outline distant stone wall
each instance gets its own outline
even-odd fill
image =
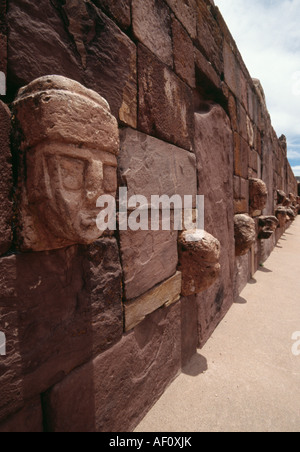
[[[289,194],[297,195],[297,183],[287,159],[286,141],[274,133],[259,80],[252,80],[226,24],[212,0],[141,0],[8,0],[0,0],[0,69],[7,77],[7,94],[0,100],[0,330],[6,338],[6,356],[0,356],[0,431],[129,431],[134,428],[194,354],[208,339],[259,266],[270,254],[279,238],[291,223],[298,203]],[[207,267],[213,262],[214,272],[211,287],[197,294],[184,296],[179,262],[178,231],[115,231],[88,245],[77,243],[63,248],[24,252],[18,246],[18,230],[19,150],[13,137],[17,126],[14,109],[10,110],[20,88],[40,77],[53,74],[68,77],[95,91],[107,100],[119,127],[118,187],[127,187],[130,194],[205,195],[205,230],[210,234],[206,251]],[[240,231],[249,248],[239,254],[236,249],[237,228],[246,223],[251,230]],[[281,222],[278,226],[276,218],[267,223],[262,217],[274,217],[279,203]],[[265,184],[259,193],[253,186],[253,179],[263,180]],[[283,191],[286,196],[282,202],[278,199],[277,190]],[[252,215],[254,222],[242,216],[235,222],[235,215]]]

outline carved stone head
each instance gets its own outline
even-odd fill
[[[256,227],[255,222],[249,215],[245,214],[239,214],[234,216],[235,245],[235,250],[236,256],[242,256],[246,254],[250,250],[251,246],[255,243],[256,237]]]
[[[36,251],[56,249],[73,244],[90,244],[102,235],[97,227],[96,220],[99,211],[96,207],[97,198],[103,194],[111,194],[115,196],[117,185],[116,180],[117,156],[119,148],[118,127],[116,119],[111,115],[109,106],[105,100],[95,92],[88,89],[76,82],[59,76],[47,76],[36,80],[20,91],[13,105],[14,123],[14,149],[18,163],[18,242],[21,250],[32,250]]]
[[[258,222],[259,229],[259,233],[258,238],[261,240],[265,239],[269,239],[274,233],[278,227],[279,221],[275,216],[263,216],[259,217],[259,224]]]
[[[280,228],[284,228],[289,220],[289,218],[287,214],[287,208],[283,206],[277,206],[275,214],[279,222],[279,224]]]
[[[250,209],[250,215],[253,216],[258,216],[265,207],[267,202],[268,192],[266,185],[262,180],[258,179],[249,179],[249,187]]]
[[[182,232],[178,239],[179,249],[179,265],[178,269],[182,274],[182,295],[187,296],[194,295],[207,289],[216,281],[219,276],[221,267],[219,263],[220,257],[220,244],[218,240],[206,232],[194,230],[190,230]]]

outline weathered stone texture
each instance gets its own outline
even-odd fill
[[[135,195],[142,195],[146,197],[150,207],[151,195],[166,195],[170,197],[177,194],[183,198],[186,195],[192,195],[194,203],[197,189],[196,159],[194,155],[187,151],[144,134],[130,129],[123,129],[120,134],[121,146],[119,158],[119,172],[122,183],[126,185],[128,189],[128,197]]]
[[[235,215],[234,220],[235,244],[236,256],[242,256],[248,253],[251,247],[255,243],[256,237],[256,225],[254,220],[248,215],[242,214],[238,214],[240,215]]]
[[[217,22],[214,16],[213,7],[209,1],[197,1],[197,44],[201,50],[203,50],[206,56],[215,68],[220,75],[224,69],[223,57],[222,53],[223,45],[223,37],[219,30]]]
[[[189,230],[181,233],[178,240],[179,247],[179,264],[178,268],[182,273],[182,295],[185,297],[203,292],[215,283],[219,276],[221,270],[219,262],[220,256],[220,245],[219,241],[209,234],[203,231]]]
[[[72,80],[59,76],[47,76],[38,79],[19,91],[18,97],[13,104],[14,124],[14,149],[18,166],[17,215],[17,241],[21,250],[43,251],[62,248],[75,244],[91,244],[104,233],[96,222],[100,209],[96,209],[97,199],[104,194],[116,195],[117,154],[119,150],[119,133],[116,119],[111,115],[109,106],[105,100],[95,92]]]
[[[122,264],[124,275],[124,289],[127,300],[138,297],[159,283],[175,274],[178,260],[177,241],[178,231],[163,231],[160,223],[160,230],[158,231],[120,231],[120,240]]]
[[[197,35],[197,15],[196,10],[197,6],[195,0],[186,0],[183,2],[180,0],[166,0],[166,2],[172,10],[176,16],[185,28],[192,39],[195,39]]]
[[[43,432],[43,419],[41,403],[40,397],[38,397],[27,403],[25,407],[15,414],[13,415],[0,425],[0,432],[7,433],[39,433]]]
[[[162,0],[133,0],[132,5],[133,29],[136,38],[148,48],[163,62],[169,66],[173,67],[173,58],[171,22],[170,10]]]
[[[103,9],[106,14],[116,21],[118,25],[126,30],[130,27],[131,23],[131,0],[92,0],[93,3]]]
[[[12,203],[11,199],[12,195],[12,170],[11,157],[10,142],[11,120],[11,115],[7,106],[0,101],[0,147],[1,151],[0,156],[0,255],[5,253],[10,249],[12,241],[12,229],[11,225],[12,221]]]
[[[139,95],[139,129],[146,134],[155,136],[166,141],[188,150],[192,149],[193,123],[193,101],[191,89],[144,47],[139,44],[138,53]]]
[[[125,331],[129,331],[142,322],[147,316],[163,306],[167,307],[176,302],[180,299],[182,284],[182,277],[180,272],[177,272],[174,276],[165,281],[139,298],[124,304],[125,327]]]
[[[102,239],[86,249],[82,247],[74,247],[54,252],[22,254],[1,259],[0,310],[0,325],[6,335],[8,352],[6,357],[1,357],[2,372],[0,378],[2,395],[0,401],[0,418],[4,419],[23,405],[25,401],[45,391],[73,369],[107,349],[120,340],[123,330],[121,271],[118,255],[118,248],[115,239]]]
[[[73,79],[96,91],[109,101],[113,115],[132,127],[136,126],[137,87],[136,82],[136,48],[133,42],[107,17],[95,6],[90,2],[83,2],[79,0],[68,0],[64,5],[56,0],[49,2],[44,1],[38,5],[28,0],[16,0],[10,3],[8,11],[8,21],[10,37],[8,45],[9,58],[8,67],[10,78],[10,88],[15,90],[41,76],[52,74],[62,75]],[[19,63],[26,60],[26,64]]]
[[[174,61],[175,71],[187,84],[193,88],[195,88],[196,83],[195,80],[195,70],[194,51],[194,47],[192,41],[187,33],[180,23],[175,19],[173,19],[172,24],[173,47],[174,55]]]
[[[202,115],[195,114],[195,136],[198,178],[198,193],[205,195],[205,230],[219,240],[221,247],[220,263],[221,267],[221,275],[215,284],[204,293],[197,296],[199,312],[198,319],[199,341],[201,345],[207,340],[211,333],[233,303],[234,240],[234,233],[233,186],[233,177],[232,173],[233,163],[233,138],[229,119],[223,109],[219,106],[213,106],[210,112]],[[224,224],[228,225],[225,229]]]
[[[176,377],[181,365],[181,328],[180,324],[181,312],[180,302],[170,308],[159,310],[150,316],[128,335],[123,337],[122,341],[108,351],[74,372],[51,390],[44,399],[44,406],[45,418],[48,431],[63,432],[85,431],[110,432],[131,431],[145,415],[149,407],[158,399],[172,379]]]

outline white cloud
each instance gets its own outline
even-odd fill
[[[270,112],[273,126],[279,136],[285,133],[289,143],[294,142],[300,143],[300,29],[300,0],[215,0],[215,3],[219,8],[236,42],[252,77],[259,78],[265,91],[268,108]]]
[[[295,175],[296,176],[300,176],[300,166],[293,166],[292,169]]]

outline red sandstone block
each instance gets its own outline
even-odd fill
[[[214,8],[211,2],[202,1],[197,3],[197,46],[201,49],[220,75],[224,70],[223,56],[222,52],[223,46],[223,37],[218,24],[214,16]]]
[[[160,309],[151,315],[116,345],[87,364],[76,370],[49,391],[44,398],[44,410],[47,430],[51,432],[123,432],[132,431],[178,373],[181,366],[181,307],[179,302],[171,307]]]
[[[0,408],[0,419],[3,419],[22,407],[28,400],[45,391],[78,366],[107,349],[120,340],[123,332],[122,293],[122,278],[118,247],[115,239],[102,239],[87,247],[72,247],[57,251],[21,254],[0,259],[0,330],[7,335],[7,355],[1,359],[0,385],[1,389]]]
[[[106,14],[114,19],[120,27],[126,30],[130,27],[131,23],[131,0],[93,0],[96,5],[103,9]]]
[[[249,178],[248,177],[248,172],[249,152],[249,148],[248,144],[239,134],[235,133],[234,134],[234,161],[235,175],[242,177],[245,179]]]
[[[193,114],[193,101],[192,90],[149,51],[143,46],[139,44],[138,53],[139,95],[139,129],[146,134],[154,136],[188,150],[192,150],[193,126],[194,119]]]
[[[172,29],[173,41],[174,59],[175,71],[190,87],[195,88],[196,84],[195,79],[195,70],[194,53],[194,49],[192,41],[187,33],[179,21],[174,18],[172,21]]]
[[[25,407],[15,414],[11,416],[6,420],[2,423],[0,423],[0,432],[7,433],[34,433],[43,432],[43,424],[42,413],[41,400],[39,396],[37,398],[27,403]]]
[[[166,2],[169,6],[177,18],[185,28],[189,35],[194,41],[197,35],[197,17],[196,8],[197,10],[196,0],[186,0],[183,2],[180,0],[166,0]]]
[[[12,211],[12,204],[11,200],[12,192],[12,175],[11,152],[10,147],[11,115],[9,109],[4,103],[0,101],[0,150],[1,148],[0,157],[0,255],[6,253],[12,245],[12,230],[11,225],[13,212]]]
[[[132,5],[132,12],[133,30],[135,37],[163,62],[169,66],[173,67],[173,58],[171,22],[170,10],[162,0],[133,0]]]

